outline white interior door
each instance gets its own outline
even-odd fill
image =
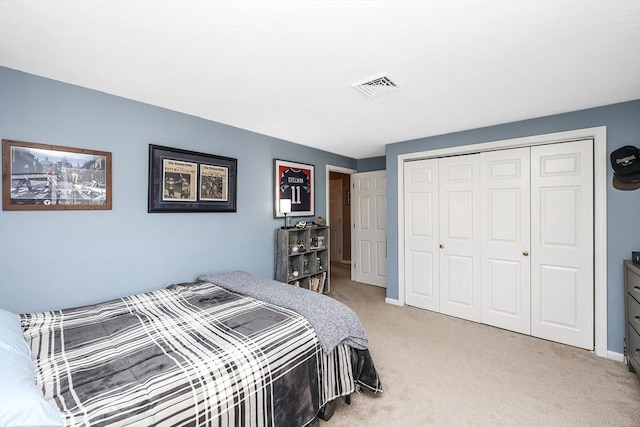
[[[352,193],[353,236],[352,243],[352,279],[359,282],[385,287],[386,283],[386,171],[375,171],[351,175]]]
[[[559,144],[531,147],[532,237],[531,255],[532,273],[532,335],[542,338],[588,349],[593,349],[593,304],[594,298],[593,267],[593,155],[592,140]]]
[[[404,197],[405,251],[405,274],[406,304],[439,312],[439,255],[438,186],[438,159],[429,159],[406,163],[404,167],[404,184],[405,192]]]
[[[521,148],[480,153],[481,171],[481,277],[482,323],[526,334],[530,334],[530,243],[530,148]]]
[[[440,312],[446,314],[479,322],[481,318],[480,277],[480,203],[479,154],[439,158],[439,201],[440,275]]]
[[[329,219],[330,225],[330,258],[334,261],[343,261],[343,234],[342,230],[343,224],[343,214],[342,203],[343,197],[342,180],[330,180],[330,210]]]

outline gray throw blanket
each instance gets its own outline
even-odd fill
[[[210,282],[230,291],[286,308],[303,315],[314,328],[324,352],[330,354],[338,344],[343,343],[360,350],[367,349],[368,341],[365,331],[356,314],[348,307],[342,303],[330,297],[305,289],[297,287],[273,280],[267,279],[242,271],[235,271],[226,273],[212,274],[204,274],[197,277],[198,281]]]

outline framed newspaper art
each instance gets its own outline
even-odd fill
[[[150,144],[149,157],[148,212],[236,212],[237,176],[237,159],[179,149]]]
[[[280,199],[287,199],[291,200],[290,213],[287,213],[288,216],[314,216],[314,188],[315,184],[314,177],[314,166],[309,164],[300,163],[278,159],[274,159],[274,185],[275,189],[274,212],[274,217],[281,218],[286,214],[280,211]]]
[[[112,153],[79,148],[9,140],[2,140],[2,162],[3,210],[110,210],[112,206],[111,165]]]

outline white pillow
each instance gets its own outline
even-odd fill
[[[0,308],[0,427],[53,427],[64,426],[55,408],[50,405],[44,400],[41,390],[37,387],[33,373],[29,346],[24,338],[18,316]]]

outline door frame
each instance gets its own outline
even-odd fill
[[[331,165],[327,164],[325,172],[325,188],[326,192],[325,197],[325,203],[326,221],[328,226],[330,223],[330,172],[335,172],[344,174],[351,175],[358,172],[357,170],[339,166]],[[353,237],[353,227],[351,226],[352,218],[347,218],[350,224],[349,228],[351,237],[351,240]],[[345,220],[344,213],[343,214],[343,220]],[[344,235],[343,237],[343,246],[344,244]],[[352,253],[352,260],[353,258],[353,251]]]
[[[398,155],[397,160],[398,198],[397,202],[398,214],[398,305],[405,305],[404,254],[404,163],[414,160],[475,153],[500,149],[514,148],[566,142],[587,139],[593,139],[594,159],[594,301],[594,330],[595,354],[602,357],[607,357],[618,360],[618,355],[613,353],[609,354],[607,343],[607,207],[606,199],[607,183],[607,167],[608,163],[606,137],[606,126],[600,126],[510,139],[409,153]]]
[[[337,238],[330,238],[330,260],[345,263],[344,256],[344,232],[334,233]],[[329,186],[333,185],[335,189],[329,191],[329,197],[327,205],[327,223],[330,227],[329,235],[333,228],[331,225],[331,195],[335,192],[339,191],[342,193],[343,179],[329,179]],[[342,207],[342,203],[334,203],[339,205],[340,210],[339,214],[344,224],[344,213]],[[340,259],[334,258],[335,250],[340,249]],[[340,247],[338,247],[336,240],[340,240]],[[350,218],[346,220],[350,224]],[[335,212],[335,206],[333,206]]]

